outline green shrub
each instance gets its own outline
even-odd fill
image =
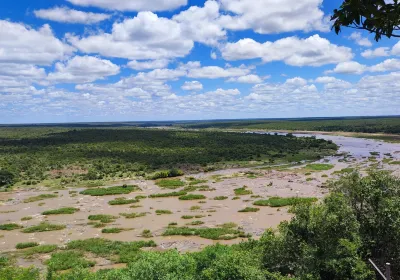
[[[100,232],[107,234],[115,233],[119,233],[127,229],[119,228],[105,228]]]
[[[306,164],[306,169],[308,169],[316,171],[324,171],[329,170],[335,167],[333,166],[335,165],[329,164],[308,164],[307,166]]]
[[[99,188],[87,189],[81,192],[80,193],[84,195],[98,196],[115,195],[124,194],[128,194],[135,191],[141,190],[138,186],[134,185],[125,185],[121,186],[118,186],[106,188]]]
[[[218,196],[213,199],[215,200],[225,200],[229,198],[226,196]]]
[[[237,196],[236,196],[231,199],[233,200],[239,200],[241,198]]]
[[[21,221],[26,221],[31,220],[34,218],[30,216],[26,216],[26,217],[21,218]]]
[[[131,204],[139,202],[141,202],[137,199],[131,199],[121,198],[117,198],[108,202],[109,205],[122,205]]]
[[[87,218],[90,220],[95,221],[100,221],[102,223],[110,223],[115,221],[118,217],[111,215],[100,214],[98,215],[91,215]]]
[[[4,224],[0,225],[0,230],[11,231],[13,230],[22,228],[23,227],[19,225],[14,223],[10,223],[8,224]]]
[[[67,270],[73,268],[91,267],[95,265],[95,261],[90,261],[85,259],[82,252],[74,251],[63,251],[61,252],[53,253],[50,258],[46,263],[50,271],[58,271]]]
[[[40,245],[36,242],[27,242],[23,243],[17,243],[16,245],[16,249],[24,249],[38,246]]]
[[[281,207],[304,203],[312,203],[317,201],[319,199],[310,197],[309,198],[295,197],[284,198],[280,197],[272,197],[266,200],[259,200],[254,202],[253,204],[257,206],[258,206]]]
[[[261,209],[257,208],[247,207],[243,209],[238,211],[239,212],[257,212]]]
[[[56,245],[41,245],[33,247],[26,249],[28,250],[24,250],[23,253],[26,256],[31,256],[37,254],[47,254],[52,252],[58,249],[58,246]]]
[[[196,185],[206,183],[209,181],[207,180],[193,179],[192,181],[191,179],[189,185]]]
[[[200,206],[194,205],[196,206],[191,206],[190,209],[192,211],[200,210],[202,208]]]
[[[177,169],[169,169],[171,170],[161,171],[156,172],[150,176],[149,177],[149,178],[154,180],[163,178],[174,177],[183,176],[184,174],[185,173],[181,170]]]
[[[43,222],[38,225],[29,227],[22,230],[23,233],[29,233],[40,232],[55,231],[65,229],[66,227],[65,225],[53,224],[47,222]]]
[[[197,220],[186,224],[187,225],[193,225],[191,226],[201,225],[205,223],[202,221]]]
[[[181,235],[184,236],[199,236],[206,239],[217,240],[229,240],[234,239],[240,237],[249,237],[245,233],[239,230],[226,228],[195,228],[181,227],[179,228],[168,228],[163,234],[163,236]]]
[[[184,215],[180,217],[183,219],[193,219],[194,217],[195,216],[188,215]]]
[[[178,179],[161,179],[156,181],[156,185],[162,188],[171,189],[176,189],[181,187],[185,185],[186,184],[182,181]]]
[[[197,194],[189,194],[187,195],[181,196],[180,195],[179,200],[199,200],[207,198],[203,195]]]
[[[236,196],[243,195],[250,195],[254,193],[252,191],[247,189],[247,186],[244,186],[241,188],[234,189],[234,192]]]
[[[142,217],[146,216],[147,213],[143,212],[141,213],[120,213],[120,215],[128,219],[130,219]]]
[[[143,195],[138,195],[134,198],[138,200],[139,200],[147,198],[147,196]]]
[[[149,238],[153,237],[153,236],[150,230],[146,229],[142,231],[141,236],[145,238]]]
[[[55,194],[42,194],[40,195],[28,198],[23,201],[24,203],[28,203],[35,202],[47,199],[55,198],[59,196]]]
[[[169,214],[173,214],[173,212],[169,210],[157,210],[154,212],[158,215]]]
[[[182,196],[187,194],[188,193],[184,191],[180,191],[178,192],[162,193],[160,193],[149,195],[149,198],[156,198],[169,197],[173,197]]]
[[[52,210],[50,210],[42,212],[42,215],[54,215],[69,214],[73,214],[79,211],[79,209],[70,207],[65,207],[67,208],[63,208]]]

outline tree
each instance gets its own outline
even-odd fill
[[[14,182],[14,174],[6,170],[0,170],[0,187],[7,187],[11,186]]]
[[[393,3],[385,3],[385,0],[345,0],[339,9],[335,9],[331,20],[334,21],[333,28],[337,34],[340,32],[342,27],[348,27],[368,31],[375,34],[375,40],[379,41],[383,35],[389,38],[394,37],[400,37],[400,5],[399,0],[394,0]]]

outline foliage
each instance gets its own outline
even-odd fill
[[[100,214],[98,215],[91,215],[87,218],[90,220],[95,221],[100,221],[102,223],[110,223],[115,221],[118,217],[111,215]]]
[[[40,195],[28,198],[23,201],[25,203],[35,202],[47,199],[55,198],[59,196],[55,194],[42,194]]]
[[[234,239],[240,237],[248,237],[244,232],[239,230],[227,228],[198,228],[178,227],[176,228],[168,228],[163,234],[163,236],[179,235],[186,236],[199,236],[206,239],[219,240],[229,240]]]
[[[186,195],[181,196],[180,195],[179,200],[198,200],[205,199],[207,198],[203,195],[197,194],[188,194]]]
[[[205,222],[198,220],[194,221],[191,222],[186,224],[187,225],[192,225],[193,226],[205,224],[203,223]]]
[[[125,177],[133,177],[139,174],[152,174],[154,171],[177,168],[184,165],[186,169],[198,170],[208,165],[217,166],[222,166],[229,162],[246,164],[251,160],[255,159],[260,160],[279,159],[283,161],[289,161],[294,157],[301,159],[316,159],[323,155],[333,154],[338,148],[327,141],[316,139],[291,138],[282,136],[216,132],[184,131],[119,128],[95,128],[91,129],[77,128],[37,127],[33,128],[25,127],[12,128],[4,127],[0,129],[0,170],[7,170],[15,175],[14,182],[23,185],[40,182],[50,185],[63,186],[80,186],[84,184],[104,185],[105,181]]]
[[[257,208],[247,207],[245,208],[238,211],[239,212],[257,212],[261,209]]]
[[[362,251],[365,257],[370,257],[376,261],[379,265],[383,265],[387,262],[392,264],[393,276],[394,280],[400,277],[400,180],[388,174],[387,172],[382,171],[380,172],[371,172],[367,177],[362,177],[357,173],[348,174],[334,184],[334,189],[339,192],[345,195],[351,208],[353,209],[355,217],[360,224],[360,234],[362,242]]]
[[[319,199],[310,197],[311,198],[295,197],[284,198],[280,197],[272,197],[266,200],[259,200],[254,202],[253,204],[257,206],[281,207],[296,205],[296,204],[311,203],[315,202]]]
[[[108,202],[109,205],[123,205],[136,203],[141,202],[137,199],[128,199],[121,197],[123,198],[117,198]]]
[[[156,198],[169,197],[173,197],[182,196],[187,194],[187,192],[183,191],[177,191],[179,192],[162,193],[158,193],[150,195],[149,194],[149,198]]]
[[[43,222],[38,225],[29,227],[28,227],[22,230],[23,233],[29,233],[40,232],[44,232],[60,230],[65,229],[66,227],[65,225],[53,224],[47,222]]]
[[[73,268],[82,267],[90,267],[95,265],[95,262],[86,260],[83,255],[82,252],[74,251],[60,251],[62,252],[53,253],[50,258],[47,262],[48,269],[51,271],[58,271],[65,270]]]
[[[54,215],[69,214],[73,214],[79,211],[79,209],[78,208],[66,207],[64,208],[63,208],[52,210],[45,211],[41,214],[44,215]]]
[[[128,194],[132,192],[140,190],[139,186],[133,185],[124,185],[122,186],[118,186],[106,188],[87,189],[79,193],[86,195],[97,196],[115,195],[124,194]]]
[[[304,131],[326,131],[331,132],[335,131],[367,133],[383,133],[400,134],[400,118],[398,117],[385,118],[377,117],[363,117],[361,118],[328,118],[322,119],[318,118],[314,119],[300,119],[278,120],[238,120],[226,121],[204,122],[187,123],[181,126],[188,128],[215,128],[244,129],[281,130]],[[293,139],[281,135],[281,141]]]
[[[309,164],[304,168],[316,171],[324,171],[329,170],[335,167],[333,166],[335,165],[329,164]]]
[[[11,231],[13,230],[22,228],[23,227],[19,225],[14,223],[10,223],[8,224],[4,224],[0,225],[0,230]]]
[[[154,212],[158,215],[169,214],[173,214],[173,212],[169,210],[157,210]]]
[[[184,175],[184,173],[183,171],[179,169],[173,168],[173,169],[162,171],[160,171],[156,172],[149,176],[149,179],[153,179],[154,180],[164,178],[174,177],[178,177]]]
[[[103,228],[101,232],[106,234],[119,233],[126,230],[127,229],[121,228]]]
[[[139,213],[133,212],[135,213],[120,213],[120,215],[128,219],[132,219],[146,216],[147,213],[143,212]]]
[[[252,191],[247,189],[247,186],[244,186],[241,188],[234,189],[234,192],[236,196],[243,195],[249,195],[254,193]]]
[[[397,0],[390,2],[382,0],[345,0],[339,9],[335,9],[331,20],[334,21],[333,28],[338,35],[342,27],[351,27],[357,29],[366,30],[375,34],[375,40],[379,41],[383,35],[389,38],[394,37],[400,37],[400,14],[399,16],[400,4]]]
[[[146,229],[144,229],[141,234],[141,236],[145,238],[149,238],[153,237],[153,236],[150,230]]]
[[[37,254],[47,254],[52,252],[58,249],[57,245],[41,245],[30,248],[29,248],[23,252],[25,256],[31,256]]]
[[[36,242],[27,242],[23,243],[17,243],[16,245],[16,249],[24,249],[38,246],[40,245]]]
[[[156,181],[156,185],[162,188],[172,189],[176,189],[185,185],[185,183],[179,179],[161,179]]]
[[[15,175],[11,172],[7,170],[1,170],[0,168],[0,187],[8,187],[14,184],[15,179]]]
[[[225,196],[224,196],[218,196],[213,199],[215,200],[225,200],[229,198]]]

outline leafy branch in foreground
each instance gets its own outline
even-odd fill
[[[356,29],[365,30],[375,34],[375,40],[379,41],[383,35],[389,38],[394,37],[400,37],[400,5],[397,0],[394,0],[393,3],[387,3],[383,0],[345,0],[339,9],[335,9],[331,20],[334,21],[333,28],[337,34],[340,32],[342,27],[348,27]]]

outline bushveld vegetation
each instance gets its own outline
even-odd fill
[[[247,186],[244,186],[241,188],[234,189],[234,192],[236,196],[243,195],[250,195],[254,193],[252,191],[247,189]]]
[[[207,198],[203,195],[199,194],[188,194],[186,195],[181,196],[180,195],[179,200],[198,200],[205,199]]]
[[[129,194],[132,192],[140,190],[141,189],[137,186],[129,185],[125,185],[121,186],[118,186],[105,188],[101,188],[87,189],[81,192],[81,194],[95,196],[117,195],[122,194]]]
[[[127,268],[93,272],[83,266],[77,266],[62,274],[56,272],[63,264],[53,267],[46,279],[53,280],[73,280],[77,279],[96,280],[129,279],[160,280],[174,279],[197,280],[228,280],[232,279],[245,280],[255,279],[264,280],[314,279],[319,280],[371,280],[376,279],[367,258],[371,258],[382,267],[386,261],[392,264],[393,279],[400,279],[400,269],[400,180],[384,172],[374,172],[363,178],[356,173],[345,174],[343,178],[331,184],[332,193],[323,200],[315,203],[297,203],[289,210],[293,215],[292,219],[281,224],[277,230],[267,230],[258,241],[250,239],[239,244],[230,246],[218,245],[210,246],[198,252],[181,254],[175,250],[163,252],[142,252],[139,248],[156,246],[154,242],[121,242],[102,239],[94,239],[73,241],[67,244],[66,250],[92,254],[128,264]],[[232,223],[213,228],[169,227],[163,235],[181,235],[190,236],[194,235],[215,240],[249,237]],[[31,268],[16,268],[7,258],[0,258],[0,279],[39,279],[39,272]],[[40,251],[38,246],[24,250]],[[57,250],[56,246],[48,249]]]
[[[110,223],[115,221],[118,217],[111,215],[100,214],[98,215],[90,215],[88,218],[89,220],[94,221],[98,221],[102,223]]]
[[[141,202],[137,199],[128,199],[121,197],[123,198],[117,198],[108,202],[109,205],[123,205],[136,203]]]
[[[40,245],[36,242],[27,242],[23,243],[19,243],[16,245],[16,249],[24,249],[38,246]]]
[[[47,199],[55,198],[59,196],[55,194],[42,194],[40,195],[28,198],[23,201],[24,203],[28,203],[35,202]]]
[[[187,192],[183,191],[179,191],[177,192],[161,193],[153,194],[148,197],[151,198],[155,198],[170,197],[174,197],[183,196],[187,194]]]
[[[135,213],[120,213],[120,215],[128,219],[132,219],[146,216],[148,214],[145,212],[138,213],[134,212]]]
[[[66,207],[64,208],[63,208],[51,210],[46,211],[42,212],[42,215],[54,215],[69,214],[73,214],[79,211],[79,209],[78,208]]]
[[[307,164],[305,168],[310,170],[319,171],[324,171],[329,170],[335,167],[333,166],[335,165],[329,164]]]
[[[4,224],[0,225],[0,230],[11,231],[13,230],[22,228],[23,227],[19,225],[14,223],[7,223],[9,224]]]
[[[284,198],[280,197],[272,197],[266,200],[258,200],[253,203],[254,205],[259,206],[279,207],[290,206],[303,203],[312,203],[317,201],[319,199],[315,198],[311,198],[295,197]]]
[[[52,224],[47,222],[43,222],[35,226],[28,227],[22,230],[23,233],[28,233],[43,232],[61,230],[66,228],[66,226],[64,225],[56,224]]]
[[[222,121],[187,124],[181,126],[191,128],[219,128],[242,129],[253,129],[276,130],[292,130],[315,131],[337,131],[350,132],[373,133],[385,133],[400,134],[400,117],[393,117],[391,118],[353,118],[331,119],[318,119],[308,120],[304,119],[282,120],[244,120]]]
[[[244,163],[254,160],[265,161],[298,161],[304,159],[316,159],[325,155],[334,153],[338,147],[331,142],[323,140],[310,138],[299,138],[282,136],[216,132],[180,131],[157,130],[120,128],[116,129],[107,129],[101,128],[95,129],[43,127],[39,128],[22,128],[0,128],[0,169],[5,175],[3,187],[8,187],[12,184],[27,185],[41,183],[51,186],[67,186],[84,185],[100,186],[107,180],[137,176],[145,176],[153,174],[151,178],[165,177],[166,174],[160,174],[154,177],[154,172],[161,169],[170,168],[166,177],[182,175],[177,168],[184,166],[195,170],[206,169],[213,166],[231,162],[235,164]]]

